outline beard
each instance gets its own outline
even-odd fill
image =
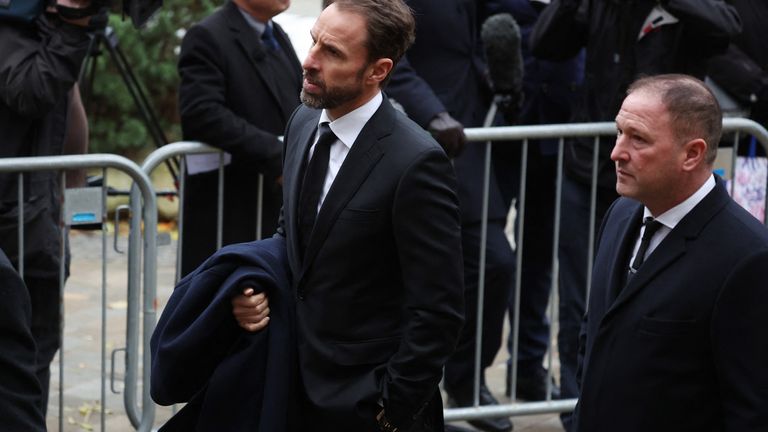
[[[327,86],[325,82],[313,73],[308,71],[304,71],[304,78],[314,85],[320,88],[319,94],[310,94],[303,87],[300,94],[300,99],[303,104],[309,107],[319,109],[333,109],[357,98],[363,93],[362,79],[365,69],[365,67],[358,72],[356,81],[352,84],[345,86]]]

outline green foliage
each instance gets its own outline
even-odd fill
[[[180,140],[181,135],[177,105],[178,76],[176,67],[181,40],[185,30],[209,14],[221,4],[223,0],[165,0],[163,7],[141,30],[134,29],[128,17],[124,21],[119,11],[120,1],[115,1],[114,12],[110,14],[109,25],[117,36],[118,44],[138,82],[141,86],[169,142]],[[91,96],[84,94],[90,125],[90,152],[129,153],[143,149],[154,148],[154,143],[146,127],[141,113],[134,102],[106,46],[101,46],[95,56],[96,65]]]

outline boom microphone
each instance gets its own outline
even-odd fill
[[[490,78],[496,97],[496,103],[508,122],[515,123],[523,98],[522,87],[524,73],[523,69],[524,65],[521,50],[521,36],[519,26],[511,15],[507,13],[491,15],[482,25],[481,36],[488,65]]]

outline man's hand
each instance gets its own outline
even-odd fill
[[[442,146],[449,158],[454,158],[460,154],[466,142],[466,137],[463,131],[463,125],[453,118],[446,112],[441,112],[429,123],[428,130],[439,144]]]
[[[231,302],[235,319],[242,328],[250,332],[256,332],[266,327],[269,321],[269,316],[270,310],[268,306],[268,299],[264,293],[255,294],[255,291],[251,288],[246,288],[243,293],[234,297]]]

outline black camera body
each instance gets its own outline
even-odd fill
[[[56,0],[0,0],[0,20],[6,20],[30,22],[42,13],[47,6],[55,5]],[[139,28],[143,26],[155,12],[161,8],[163,0],[122,0],[122,11],[125,16],[129,16],[133,23],[134,27]],[[102,9],[111,6],[112,0],[92,0],[90,7],[83,9],[68,8],[57,6],[59,12],[63,17],[76,18],[98,14]]]

